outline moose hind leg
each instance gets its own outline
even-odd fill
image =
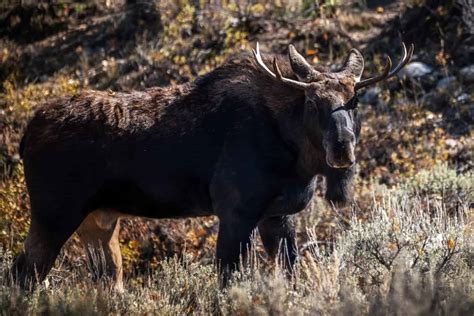
[[[14,283],[19,285],[22,289],[32,291],[37,283],[43,281],[51,269],[62,247],[80,223],[80,219],[72,217],[68,221],[64,221],[59,225],[50,219],[46,219],[33,215],[27,237],[24,244],[24,248],[14,261],[10,271],[11,276]]]
[[[123,275],[122,258],[119,243],[120,220],[117,214],[111,211],[103,210],[98,210],[88,215],[77,231],[78,235],[86,250],[89,268],[94,281],[102,279],[111,280],[115,289],[119,292],[123,292]]]

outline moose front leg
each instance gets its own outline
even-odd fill
[[[293,221],[290,216],[277,216],[264,219],[259,223],[258,228],[264,247],[269,256],[275,261],[278,255],[285,269],[287,269],[290,273],[297,256],[297,251],[295,243],[295,234]]]
[[[290,214],[294,214],[299,212],[305,208],[310,201],[313,195],[314,189],[316,183],[314,179],[304,181],[296,178],[291,181],[287,181],[285,186],[274,200],[266,211],[264,219],[258,225],[261,238],[265,248],[270,257],[274,259],[280,254],[280,259],[284,267],[291,272],[295,260],[297,256],[297,251],[295,243],[295,235],[293,222]]]
[[[221,287],[225,287],[229,280],[233,271],[239,269],[240,259],[244,262],[250,249],[251,237],[252,231],[256,228],[258,220],[254,219],[241,219],[226,217],[221,217],[220,220],[216,253],[217,261],[221,278]]]

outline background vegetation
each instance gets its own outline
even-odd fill
[[[473,4],[471,0],[449,1],[422,0],[386,1],[135,1],[104,0],[87,2],[73,1],[7,1],[0,4],[0,288],[0,309],[2,314],[46,313],[61,314],[147,313],[298,314],[474,314],[473,269],[473,200],[474,36]],[[367,76],[381,69],[386,54],[395,59],[400,55],[400,40],[416,44],[414,60],[397,78],[366,90],[361,96],[362,136],[359,146],[355,205],[338,210],[323,201],[324,179],[320,181],[315,197],[307,209],[296,217],[301,258],[292,277],[285,277],[277,264],[267,263],[256,234],[254,252],[242,273],[237,274],[231,287],[222,293],[217,287],[213,259],[217,228],[217,218],[165,220],[128,219],[122,223],[121,243],[126,272],[126,292],[122,295],[109,291],[106,284],[92,284],[89,280],[83,251],[76,238],[71,238],[47,281],[30,297],[8,286],[2,276],[14,255],[20,251],[29,223],[29,204],[17,148],[22,132],[37,105],[46,100],[86,89],[126,90],[183,83],[212,70],[230,56],[249,51],[258,40],[266,51],[285,53],[290,42],[313,63],[337,67],[351,47],[360,48],[367,60]]]

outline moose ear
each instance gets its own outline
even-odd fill
[[[356,49],[351,49],[347,58],[340,72],[346,75],[352,76],[356,81],[356,82],[360,81],[364,68],[364,60],[362,54]]]
[[[306,82],[310,81],[316,77],[317,72],[306,60],[301,54],[299,54],[294,46],[290,44],[288,49],[289,55],[290,64],[293,71],[295,73],[299,80]]]

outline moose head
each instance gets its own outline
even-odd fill
[[[289,59],[291,68],[297,79],[285,78],[280,71],[276,58],[273,59],[273,72],[264,63],[257,43],[256,49],[253,53],[257,64],[262,71],[275,80],[305,92],[304,128],[308,137],[316,148],[323,148],[327,165],[331,168],[350,168],[356,161],[354,150],[360,131],[360,123],[357,114],[357,91],[363,88],[394,76],[409,62],[413,54],[414,46],[410,45],[408,50],[402,42],[403,56],[399,64],[392,69],[392,61],[388,56],[383,72],[377,76],[363,80],[361,79],[364,68],[364,60],[362,55],[356,48],[350,51],[341,69],[336,72],[322,72],[317,70],[309,64],[303,56],[297,52],[293,45],[289,45]]]

